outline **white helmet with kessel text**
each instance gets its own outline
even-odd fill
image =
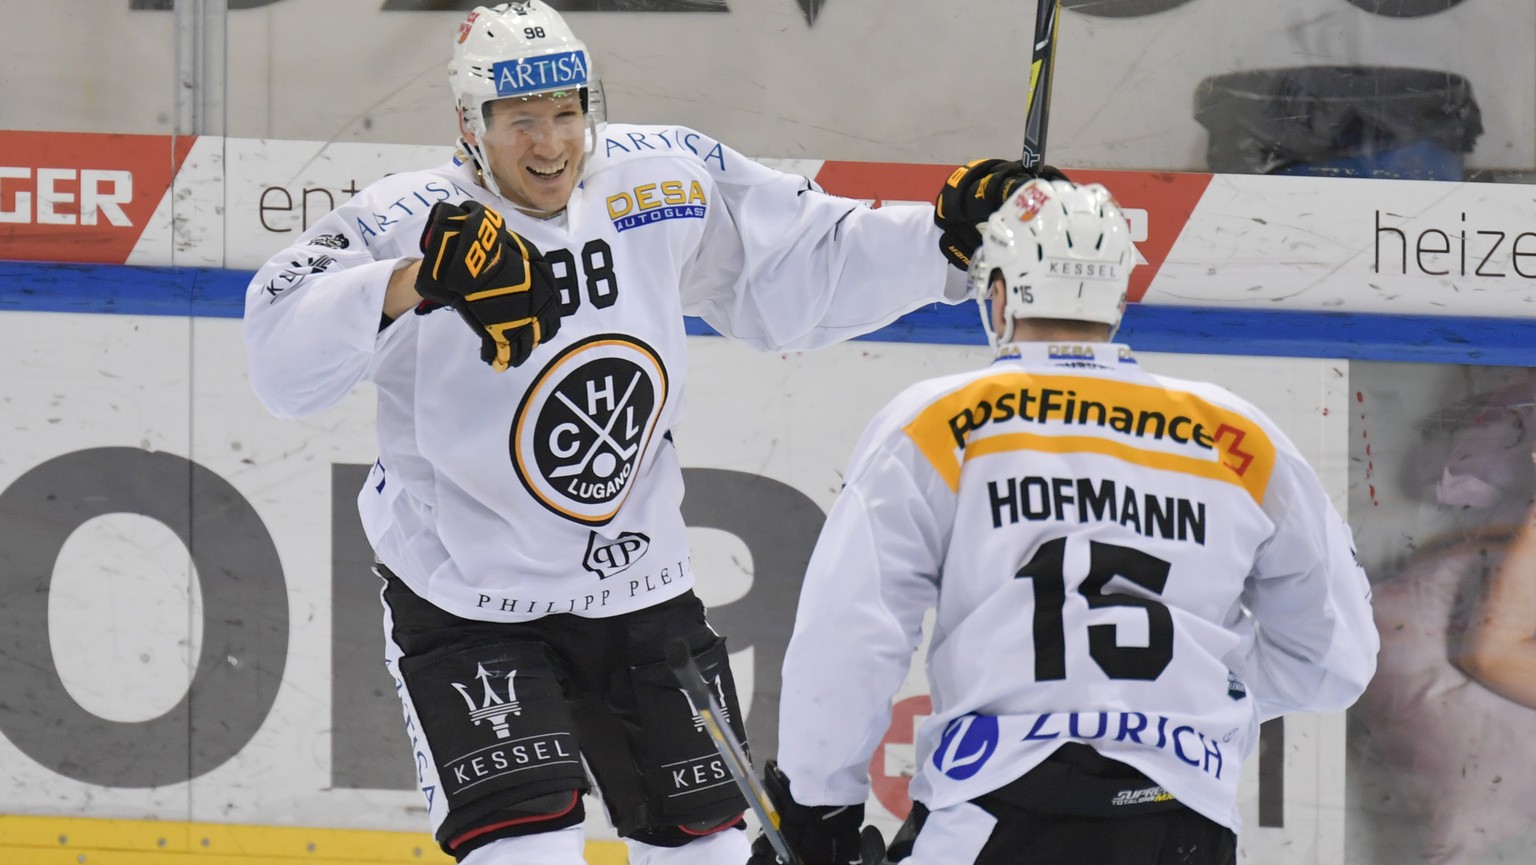
[[[601,88],[590,53],[558,12],[539,0],[516,0],[491,7],[477,6],[459,27],[453,57],[448,66],[449,83],[466,128],[478,138],[486,134],[485,104],[501,99],[578,92],[587,118],[589,154],[595,142],[597,127],[605,120]],[[463,144],[484,170],[487,164],[482,146]],[[484,177],[496,192],[491,172],[487,170]]]
[[[1016,190],[982,227],[983,242],[973,259],[970,275],[989,337],[994,346],[1012,340],[1015,319],[1058,319],[1104,323],[1117,331],[1124,310],[1130,276],[1136,260],[1127,220],[1107,189],[1099,184],[1080,185],[1064,180],[1033,179]],[[1004,283],[1004,333],[994,334],[986,300],[994,275],[1000,275]]]

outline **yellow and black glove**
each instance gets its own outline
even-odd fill
[[[502,214],[471,199],[457,205],[439,201],[430,213],[419,244],[424,257],[414,288],[427,301],[416,309],[420,315],[442,306],[453,308],[482,339],[481,358],[499,372],[524,363],[538,345],[550,340],[558,331],[561,319],[561,301],[553,272],[536,245],[507,228]]]
[[[1027,170],[1021,162],[979,158],[955,169],[939,192],[935,204],[935,222],[942,230],[939,247],[951,264],[964,271],[969,269],[971,257],[982,243],[978,226],[986,221],[1019,186],[1037,177],[1049,180],[1067,180],[1066,176],[1055,167],[1043,165],[1034,171]]]

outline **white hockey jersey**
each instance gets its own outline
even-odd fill
[[[378,459],[358,499],[364,528],[379,558],[421,596],[460,617],[520,622],[556,612],[603,618],[646,607],[685,592],[694,582],[681,512],[682,474],[669,432],[682,419],[686,371],[684,314],[699,315],[720,332],[764,349],[808,349],[871,331],[928,302],[963,299],[966,279],[940,256],[931,207],[879,208],[824,194],[807,179],[770,169],[688,128],[608,124],[564,215],[547,221],[524,216],[475,182],[472,168],[458,163],[385,177],[327,215],[257,272],[247,293],[245,327],[251,384],[270,411],[288,418],[332,407],[364,380],[376,384]],[[422,225],[433,203],[476,199],[502,211],[510,227],[543,250],[561,284],[565,315],[559,334],[522,365],[499,374],[480,360],[480,339],[451,309],[403,316],[381,330],[382,301],[391,272],[417,258]]]
[[[1147,374],[1124,345],[1010,345],[988,369],[922,382],[901,394],[875,418],[855,449],[845,483],[811,559],[783,669],[779,761],[802,804],[854,804],[867,800],[869,759],[889,724],[891,700],[905,677],[926,610],[937,607],[927,664],[934,712],[917,731],[918,765],[911,796],[934,810],[970,800],[1019,778],[1066,741],[1081,741],[1142,771],[1191,808],[1236,830],[1239,773],[1262,720],[1293,710],[1340,711],[1355,700],[1373,674],[1378,643],[1365,575],[1354,555],[1351,535],[1312,471],[1277,427],[1256,408],[1220,387]]]

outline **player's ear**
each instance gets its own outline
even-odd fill
[[[988,288],[988,298],[997,310],[1006,310],[1007,292],[1007,286],[1000,270],[994,270]]]

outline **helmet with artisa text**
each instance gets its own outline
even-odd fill
[[[559,13],[541,0],[519,0],[490,7],[476,7],[460,25],[448,70],[449,82],[466,129],[479,139],[486,131],[485,105],[498,100],[556,95],[574,91],[579,94],[587,125],[587,153],[591,154],[599,129],[606,119],[601,85],[588,50]],[[483,146],[461,143],[483,170],[487,164]],[[494,187],[495,179],[485,170],[486,181]]]

